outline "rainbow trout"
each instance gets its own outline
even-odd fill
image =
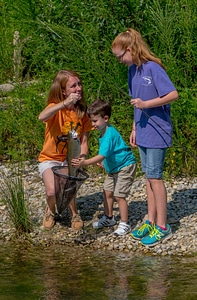
[[[69,176],[76,176],[76,168],[72,166],[71,161],[74,158],[78,158],[81,152],[80,140],[77,133],[73,128],[68,134],[68,139],[67,156],[68,168]]]

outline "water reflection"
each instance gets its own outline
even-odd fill
[[[197,299],[197,290],[196,286],[197,270],[197,258],[180,258],[151,256],[128,253],[93,251],[76,247],[70,248],[64,246],[45,248],[32,247],[26,248],[24,246],[18,247],[14,246],[7,248],[1,244],[0,255],[0,285],[1,287],[0,300],[34,299],[57,300],[65,299],[68,300],[98,300],[138,300],[142,299],[146,300],[175,299]]]

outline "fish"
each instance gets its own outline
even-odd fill
[[[69,176],[75,176],[76,178],[76,172],[77,168],[72,166],[72,164],[71,162],[73,158],[77,158],[80,156],[81,150],[80,140],[77,133],[73,128],[72,130],[68,132],[68,139],[67,150],[67,154],[68,172]]]
[[[72,166],[71,162],[73,158],[77,158],[80,156],[81,150],[80,140],[77,133],[75,129],[71,129],[67,135],[58,136],[58,141],[56,145],[57,146],[59,142],[63,141],[65,144],[65,148],[67,145],[66,165],[62,164],[62,166],[58,166],[52,167],[55,177],[55,185],[56,205],[59,216],[63,214],[65,210],[68,206],[70,202],[75,196],[78,190],[85,179],[89,177],[86,173],[81,170],[76,171],[78,168]]]

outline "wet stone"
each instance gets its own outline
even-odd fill
[[[69,212],[65,213],[64,221],[57,221],[55,227],[49,231],[44,230],[42,226],[42,220],[46,205],[44,184],[39,176],[37,165],[27,162],[23,171],[23,179],[28,211],[33,225],[33,230],[29,235],[28,240],[37,245],[48,246],[52,244],[71,245],[78,247],[89,247],[93,249],[106,249],[121,252],[127,251],[151,254],[154,255],[175,255],[179,256],[186,255],[194,255],[197,251],[197,178],[185,178],[175,179],[165,183],[167,190],[168,212],[167,221],[171,225],[173,234],[171,238],[160,243],[154,247],[148,248],[141,245],[139,241],[133,240],[129,233],[123,237],[115,237],[113,233],[117,228],[120,218],[118,206],[116,202],[114,204],[114,214],[117,221],[117,225],[112,228],[106,228],[97,230],[92,228],[92,223],[98,219],[104,213],[103,202],[102,184],[104,180],[104,174],[93,174],[91,168],[86,170],[90,177],[82,185],[77,195],[77,205],[78,211],[84,222],[84,229],[77,231],[73,231],[70,227]],[[130,194],[127,199],[129,207],[129,219],[132,230],[140,226],[147,217],[147,201],[146,196],[145,177],[136,178]],[[9,242],[13,237],[15,233],[15,229],[10,220],[6,205],[0,199],[0,239],[4,241]],[[0,171],[8,176],[14,176],[14,172],[10,169],[9,165],[2,165],[0,167]]]

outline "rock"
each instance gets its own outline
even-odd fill
[[[69,244],[77,247],[89,247],[93,249],[105,249],[122,252],[127,251],[152,254],[153,255],[194,255],[197,251],[197,178],[189,179],[185,178],[177,179],[172,182],[165,182],[167,190],[168,208],[168,223],[171,225],[173,234],[169,240],[165,240],[154,247],[148,248],[141,245],[140,242],[135,240],[128,234],[122,237],[116,237],[112,234],[118,225],[113,228],[106,228],[99,230],[92,229],[92,224],[104,212],[103,201],[102,184],[104,180],[104,174],[91,174],[87,168],[90,178],[84,182],[77,194],[77,204],[78,210],[84,222],[84,228],[79,231],[72,231],[70,227],[64,224],[68,223],[69,214],[66,213],[67,222],[57,222],[54,228],[49,231],[45,231],[42,226],[42,220],[46,205],[44,185],[38,173],[37,165],[27,162],[23,171],[24,188],[27,201],[27,206],[33,225],[33,230],[29,235],[28,240],[37,245],[49,246],[52,244]],[[147,219],[147,207],[145,181],[144,177],[135,179],[131,193],[128,197],[129,213],[129,218],[132,229],[137,228],[143,221]],[[12,224],[5,204],[0,201],[0,239],[8,242],[12,240],[15,230]],[[8,165],[1,165],[0,170],[9,176],[13,176],[13,172]],[[114,201],[114,214],[118,223],[120,219],[118,205]]]
[[[5,92],[10,92],[14,90],[15,89],[15,85],[13,84],[7,83],[5,84],[0,84],[0,91]]]

